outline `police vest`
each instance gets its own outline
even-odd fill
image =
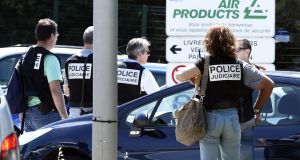
[[[39,97],[42,103],[42,106],[44,110],[49,111],[53,109],[57,110],[56,109],[50,90],[49,85],[47,78],[44,74],[44,62],[46,55],[53,55],[57,57],[60,64],[60,58],[55,55],[49,51],[42,47],[33,47],[29,49],[29,50],[26,54],[23,61],[23,66],[22,64],[23,70],[22,74],[24,85],[24,92],[25,96],[34,96]]]
[[[66,63],[65,64],[65,68],[66,76],[68,80],[68,84],[70,95],[70,104],[72,107],[92,107],[93,101],[93,71],[92,73],[93,67],[93,55],[91,54],[87,57],[85,57],[74,55],[67,59]],[[83,83],[84,66],[86,62],[85,73],[85,78]],[[81,104],[81,97],[83,93],[83,101],[82,106],[80,106]]]
[[[123,63],[118,63],[117,79],[118,85],[118,105],[122,104],[140,97],[146,95],[146,92],[141,92],[141,86],[140,88],[142,72],[145,68],[138,63],[134,62],[121,62]]]
[[[244,87],[243,78],[243,67],[242,62],[231,58],[224,57],[218,58],[220,57],[210,57],[208,80],[206,93],[204,99],[204,105],[206,106],[207,110],[227,108],[238,107],[240,98],[243,92]]]
[[[242,109],[241,107],[242,112],[241,117],[242,115],[241,119],[241,122],[245,122],[251,120],[253,118],[254,118],[253,102],[253,98],[252,93],[253,95],[253,89],[250,88],[246,86],[245,85],[242,96],[243,98],[241,103],[242,107],[241,105]],[[258,69],[260,68],[257,65],[253,64],[252,65]]]

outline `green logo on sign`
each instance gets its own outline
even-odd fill
[[[250,7],[246,7],[244,11],[245,15],[244,18],[247,19],[265,19],[268,17],[264,14],[266,14],[267,11],[268,13],[268,10],[262,11],[264,10],[260,9],[260,5],[255,3],[257,2],[257,0],[253,0],[253,1]]]

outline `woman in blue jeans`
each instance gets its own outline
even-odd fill
[[[210,57],[209,61],[208,80],[206,92],[204,98],[204,105],[207,111],[206,116],[206,135],[199,141],[201,160],[217,160],[220,154],[223,160],[240,160],[240,148],[241,134],[237,107],[239,106],[241,96],[245,91],[246,86],[253,88],[257,87],[248,85],[249,80],[252,82],[257,80],[257,69],[238,59],[236,53],[238,49],[236,39],[230,29],[222,25],[217,26],[213,26],[209,28],[204,40],[204,44]],[[199,85],[204,68],[205,59],[203,57],[194,64],[177,73],[176,78],[180,81],[190,81],[192,84]],[[260,101],[259,103],[256,109],[261,109]]]

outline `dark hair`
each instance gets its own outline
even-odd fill
[[[210,55],[215,56],[223,56],[230,57],[235,59],[237,58],[236,51],[236,39],[232,32],[231,33],[230,29],[222,25],[217,25],[219,26],[213,26],[209,28],[207,33],[205,37],[204,43],[207,50]]]
[[[48,18],[44,18],[46,19],[40,19],[37,24],[35,30],[35,37],[37,41],[44,41],[50,38],[52,33],[53,34],[56,35],[57,33],[57,24],[52,20]]]
[[[252,47],[249,40],[245,39],[242,39],[237,41],[240,42],[242,46],[239,46],[242,48],[249,49],[251,54],[252,48]]]

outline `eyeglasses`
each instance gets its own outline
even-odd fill
[[[243,50],[247,49],[249,48],[239,48],[238,47],[237,52],[239,52]]]
[[[150,50],[146,51],[142,52],[145,53],[146,52],[148,56],[149,54],[150,56]]]

